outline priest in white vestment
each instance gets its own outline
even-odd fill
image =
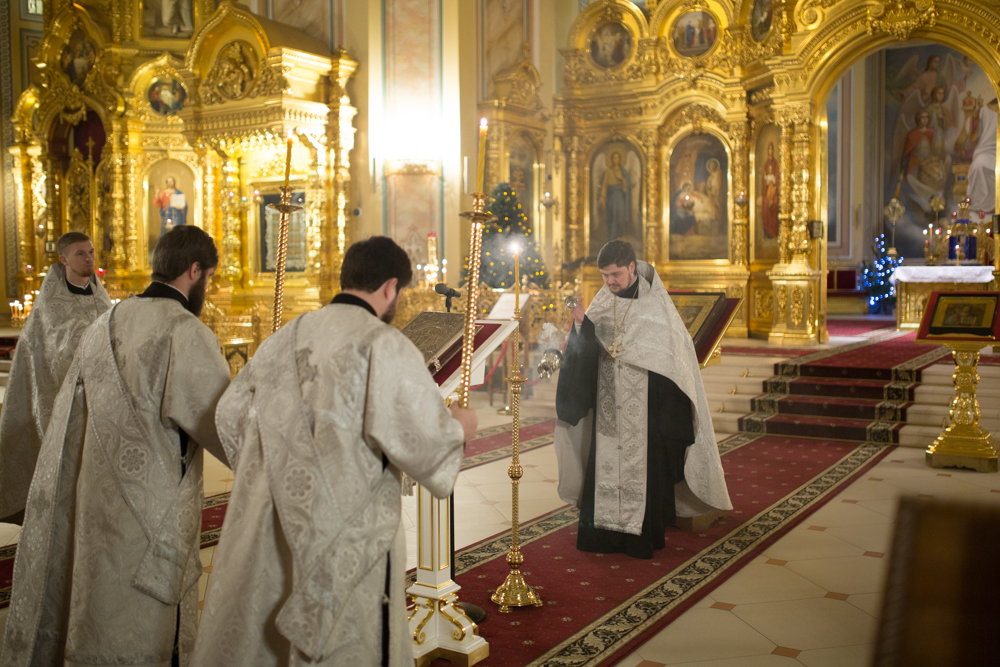
[[[476,432],[475,412],[454,406],[447,410],[417,348],[390,324],[400,289],[409,283],[412,273],[407,253],[387,237],[374,237],[355,244],[344,254],[340,293],[328,306],[297,318],[266,340],[221,399],[216,417],[219,433],[236,476],[229,507],[214,559],[192,667],[351,666],[413,667],[412,637],[407,627],[404,582],[406,558],[401,513],[401,471],[442,499],[451,493],[460,468],[464,442]]]
[[[215,335],[198,319],[207,283],[219,261],[213,240],[196,226],[181,226],[162,236],[153,257],[153,282],[145,292],[114,306],[87,329],[55,403],[27,501],[25,522],[16,554],[11,604],[7,619],[0,666],[93,667],[126,665],[154,667],[188,664],[196,630],[199,578],[203,570],[199,555],[203,481],[202,446],[225,462],[214,423],[215,408],[230,378]]]
[[[95,256],[93,244],[87,234],[71,232],[59,237],[57,248],[60,263],[50,266],[17,343],[0,416],[0,521],[21,523],[34,469],[56,395],[69,368],[84,330],[111,306],[110,298],[95,274]]]
[[[637,558],[652,558],[656,550],[665,547],[664,531],[680,516],[690,517],[731,507],[693,342],[654,268],[636,258],[631,244],[612,240],[601,250],[597,262],[605,283],[584,314],[583,304],[577,306],[558,383],[556,403],[558,419],[555,442],[559,469],[558,493],[563,500],[581,508],[577,544],[579,550],[605,553],[622,552]]]

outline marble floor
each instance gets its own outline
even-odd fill
[[[847,667],[869,665],[892,540],[897,500],[906,495],[1000,503],[1000,475],[925,468],[921,447],[900,447],[684,614],[618,664],[628,667],[654,667],[665,665],[712,667],[773,667],[804,665],[808,667]],[[505,459],[461,472],[456,487],[456,543],[460,549],[510,528],[510,486]],[[563,506],[556,493],[557,467],[552,445],[522,455],[521,517],[525,521]],[[706,376],[706,386],[718,383],[720,402],[727,393],[724,382],[760,382],[759,378],[741,376],[749,367],[762,368],[755,358],[729,355]],[[522,406],[522,416],[554,417],[554,379],[537,384]],[[232,488],[232,471],[209,456],[205,468],[205,495],[224,493]],[[485,392],[473,393],[481,429],[509,422],[510,417],[495,414],[502,400],[498,394],[490,406]],[[405,496],[403,519],[410,554],[415,544],[414,501]],[[202,599],[211,574],[215,547],[200,551],[205,571],[198,585]],[[0,547],[17,541],[19,528],[0,523]],[[983,378],[992,387],[1000,387],[1000,378]],[[489,619],[482,627],[483,637],[489,639]],[[6,619],[7,609],[0,610],[0,624]],[[719,439],[729,436],[722,428]]]

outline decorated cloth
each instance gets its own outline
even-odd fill
[[[464,431],[446,408],[417,348],[400,332],[379,320],[365,307],[341,301],[301,316],[269,338],[237,377],[218,405],[217,427],[235,472],[235,481],[206,596],[193,663],[195,667],[314,665],[380,665],[386,652],[392,667],[413,666],[412,637],[407,627],[405,593],[405,543],[401,524],[400,472],[404,472],[441,499],[450,495],[461,465]]]
[[[56,401],[28,498],[25,521],[16,555],[12,593],[0,662],[4,667],[133,665],[168,667],[176,650],[180,665],[187,665],[195,637],[200,573],[199,543],[203,485],[201,444],[225,462],[213,419],[218,400],[229,383],[229,372],[214,334],[180,303],[179,299],[133,297],[106,312],[86,332]]]
[[[935,283],[942,282],[965,283],[989,283],[994,279],[992,266],[966,265],[960,266],[948,265],[940,266],[898,266],[889,277],[890,282],[897,281],[911,283]]]
[[[67,286],[65,268],[61,263],[50,266],[35,303],[22,330],[15,351],[0,417],[0,520],[19,513],[24,509],[42,440],[49,423],[53,403],[72,361],[81,337],[86,328],[111,306],[111,301],[101,282],[94,275],[90,279],[91,294],[73,294]]]
[[[555,440],[559,469],[559,497],[587,511],[592,493],[595,528],[631,535],[644,535],[648,500],[671,480],[647,479],[648,461],[666,458],[661,467],[669,468],[671,453],[666,443],[646,441],[652,432],[674,431],[681,443],[687,430],[692,446],[682,445],[683,476],[678,475],[673,501],[677,516],[692,517],[714,509],[732,509],[693,343],[658,275],[648,263],[637,261],[636,299],[616,297],[605,285],[598,293],[587,310],[584,326],[591,325],[599,348],[593,382],[581,382],[587,369],[562,368],[557,399],[559,418]],[[579,401],[567,402],[565,397],[587,384],[596,386],[596,396],[591,401],[593,413],[583,418]],[[607,352],[615,337],[615,298],[617,303],[622,351],[615,359]],[[664,415],[667,421],[687,418],[689,423],[653,424]],[[649,400],[655,381],[660,402]],[[572,363],[567,345],[567,363]]]

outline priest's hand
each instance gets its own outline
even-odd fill
[[[453,417],[461,423],[464,431],[464,440],[466,443],[475,438],[478,425],[478,417],[473,409],[465,408],[460,407],[457,402],[453,402],[449,407]]]
[[[577,304],[571,311],[573,317],[575,322],[579,325],[583,323],[585,316],[585,309],[583,303],[583,299],[577,296]]]

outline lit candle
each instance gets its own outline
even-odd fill
[[[488,128],[488,122],[486,118],[481,118],[479,130],[480,135],[478,159],[477,186],[476,193],[483,193],[484,181],[485,153],[486,147],[486,139]]]
[[[447,259],[442,259],[442,282],[447,284]]]
[[[290,165],[292,153],[293,138],[289,137],[287,140],[287,147],[285,171],[284,185],[285,189],[289,187],[290,175]]]
[[[519,289],[520,285],[519,262],[519,248],[517,244],[513,244],[514,260],[514,276],[515,298],[515,313],[519,313],[519,299],[520,293]]]

